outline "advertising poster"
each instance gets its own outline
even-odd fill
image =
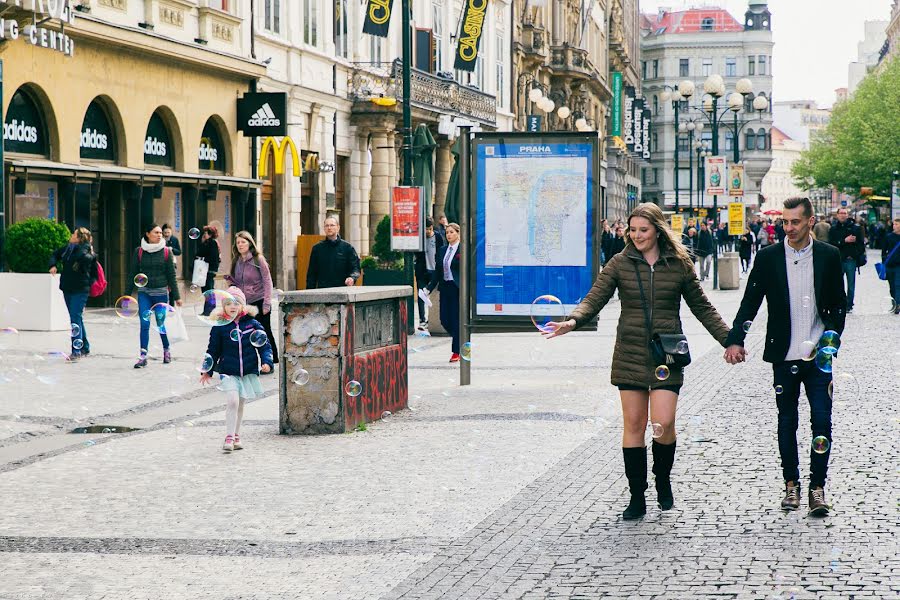
[[[734,197],[740,197],[744,196],[745,184],[745,175],[744,166],[735,164],[730,167],[728,181],[729,179],[729,184],[728,195]]]
[[[395,251],[423,251],[424,215],[422,202],[423,192],[423,187],[399,187],[393,187],[392,194],[391,217],[391,249]]]
[[[743,235],[745,228],[745,208],[743,203],[739,202],[733,202],[728,204],[728,231],[730,236],[738,236]]]
[[[578,133],[534,135],[499,133],[476,135],[474,149],[476,164],[474,235],[475,318],[507,317],[506,322],[524,323],[533,330],[529,318],[533,300],[543,295],[553,295],[561,301],[561,311],[571,311],[590,288],[597,273],[599,249],[594,233],[598,225],[599,153],[596,135]]]
[[[677,214],[679,215],[671,215],[671,227],[674,232],[679,235],[683,234],[684,228],[684,219],[683,215]]]
[[[727,177],[727,170],[725,157],[719,156],[710,156],[705,158],[705,169],[706,177],[705,186],[706,194],[711,195],[724,195],[726,190],[725,186]]]
[[[610,136],[622,136],[622,104],[623,82],[623,74],[620,72],[612,72],[612,98],[611,103]]]

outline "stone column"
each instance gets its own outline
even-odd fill
[[[374,237],[377,226],[384,216],[389,213],[391,188],[394,180],[394,160],[393,133],[385,130],[377,130],[372,133],[371,144],[372,155],[371,188],[369,199],[369,219],[370,239]]]
[[[359,249],[360,254],[368,254],[369,243],[368,209],[368,200],[371,186],[367,143],[368,131],[361,128],[352,136],[353,146],[350,159],[350,180],[344,206],[348,216],[345,220],[347,230],[346,239]]]
[[[453,156],[450,150],[454,140],[443,138],[437,140],[438,145],[435,151],[434,190],[435,194],[434,205],[434,214],[429,216],[437,217],[436,215],[444,212],[444,210],[450,177],[453,165]]]

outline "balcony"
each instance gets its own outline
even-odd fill
[[[460,84],[452,79],[438,76],[413,68],[411,72],[411,106],[436,113],[466,118],[491,127],[496,126],[496,96]],[[396,112],[402,97],[402,61],[397,59],[392,63],[356,63],[350,75],[349,96],[354,102],[354,112]],[[396,98],[399,104],[392,106],[378,106],[377,98]]]
[[[522,52],[527,61],[529,59],[539,62],[543,62],[548,56],[548,48],[546,30],[542,27],[530,22],[526,22],[522,24],[522,37],[521,41],[517,42],[518,49]]]
[[[550,51],[550,64],[555,73],[562,75],[567,75],[577,80],[590,79],[594,78],[596,74],[593,66],[588,58],[588,51],[565,44],[561,46],[551,46]]]

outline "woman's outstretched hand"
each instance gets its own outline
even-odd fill
[[[545,325],[541,334],[547,339],[549,339],[563,335],[574,330],[576,323],[574,319],[570,319],[563,322],[550,322]]]

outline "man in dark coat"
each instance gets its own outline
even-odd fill
[[[700,263],[700,280],[703,281],[708,278],[713,259],[713,253],[716,252],[716,244],[710,231],[706,221],[701,221],[701,229],[698,235],[695,252]]]
[[[827,474],[832,428],[831,410],[832,360],[840,345],[839,338],[845,325],[846,299],[840,267],[841,255],[833,246],[813,240],[811,233],[813,218],[812,207],[808,198],[791,198],[784,202],[784,219],[787,242],[773,244],[759,251],[749,278],[742,301],[726,344],[725,360],[732,364],[746,361],[744,339],[765,297],[769,306],[763,360],[772,363],[774,376],[773,384],[778,412],[778,440],[786,492],[780,508],[794,511],[800,507],[800,476],[796,434],[799,422],[798,411],[801,384],[803,384],[810,405],[811,435],[809,509],[809,515],[824,516],[831,510],[825,500],[824,487]]]
[[[311,254],[306,279],[306,288],[311,289],[346,286],[353,286],[360,277],[360,259],[352,245],[340,238],[338,220],[334,217],[327,217],[323,223],[326,239],[314,245]]]
[[[859,227],[849,217],[849,212],[845,207],[837,210],[837,221],[829,231],[829,243],[840,250],[842,271],[847,281],[847,309],[848,313],[854,309],[855,290],[855,283],[858,257],[865,252],[864,237]]]

